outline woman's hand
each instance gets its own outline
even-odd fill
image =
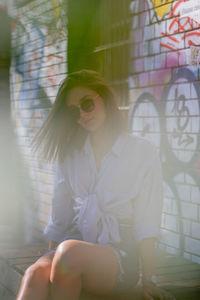
[[[149,281],[145,281],[144,283],[143,281],[143,296],[145,300],[175,300],[175,297],[168,292],[161,288],[160,288],[153,283]]]

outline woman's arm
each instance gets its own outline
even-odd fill
[[[63,240],[66,234],[68,228],[71,224],[74,214],[73,207],[72,203],[71,190],[67,174],[67,164],[65,160],[63,163],[58,163],[54,180],[54,189],[52,198],[51,213],[49,222],[44,231],[44,234],[47,239],[58,243]],[[52,244],[50,241],[50,246]]]

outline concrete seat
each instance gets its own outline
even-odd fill
[[[156,250],[156,273],[158,277],[158,285],[163,288],[171,292],[175,296],[176,300],[196,300],[200,299],[200,265],[187,260],[179,256],[171,255],[159,250]],[[0,300],[14,300],[18,291],[22,277],[26,268],[36,261],[47,249],[47,244],[43,243],[20,245],[16,246],[5,243],[1,245],[0,252]],[[81,297],[81,300],[136,300],[142,300],[141,287],[138,287],[134,294],[130,295],[110,296],[96,296],[83,293]]]

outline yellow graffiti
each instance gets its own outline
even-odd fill
[[[159,18],[162,18],[171,11],[172,6],[173,2],[173,0],[151,0],[154,7],[156,13]]]
[[[54,16],[55,20],[57,20],[60,14],[61,6],[58,0],[52,0],[52,3],[54,7]]]

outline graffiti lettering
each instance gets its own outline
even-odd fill
[[[166,38],[160,43],[161,47],[166,48],[172,50],[177,50],[182,41],[186,41],[186,47],[189,46],[194,45],[199,45],[200,43],[200,23],[196,22],[197,21],[194,22],[191,17],[185,16],[181,17],[180,14],[181,5],[185,2],[184,0],[180,0],[175,3],[175,5],[172,5],[172,9],[169,15],[169,17],[173,19],[172,20],[169,24],[167,29],[166,32],[161,32],[161,35]],[[182,35],[180,34],[175,37],[172,35],[183,32],[186,34]],[[192,30],[194,31],[190,32],[186,32],[189,31]],[[191,0],[186,0],[189,1]]]
[[[179,240],[176,244],[176,253],[182,254],[185,250],[184,241],[184,223],[183,219],[185,216],[182,208],[183,200],[188,200],[190,196],[184,191],[191,191],[187,184],[189,182],[193,184],[193,189],[197,189],[196,196],[199,192],[200,160],[199,152],[200,144],[200,137],[198,133],[200,129],[200,104],[198,100],[200,96],[200,88],[198,83],[196,83],[194,73],[188,69],[179,69],[174,72],[170,81],[166,88],[164,88],[160,97],[163,101],[156,101],[154,94],[154,90],[141,94],[134,105],[131,117],[131,128],[134,134],[144,137],[154,143],[160,150],[160,154],[163,159],[163,171],[165,186],[164,206],[161,235],[161,247],[169,246],[167,238],[171,236],[171,232],[166,230],[172,230],[179,235]],[[195,100],[190,99],[191,94],[187,92],[188,82],[191,83],[191,92]],[[186,93],[183,94],[182,85],[186,85]],[[191,125],[191,120],[196,120]]]
[[[167,157],[177,165],[178,164],[183,167],[183,165],[188,166],[196,162],[198,150],[200,146],[200,139],[197,134],[200,129],[200,120],[196,117],[200,115],[199,97],[200,95],[200,89],[199,84],[195,83],[192,84],[192,93],[196,100],[191,102],[189,95],[183,94],[180,88],[180,82],[186,84],[195,80],[193,73],[188,69],[181,69],[175,71],[169,85],[163,91],[161,97],[164,100],[158,105],[153,95],[149,93],[145,93],[141,95],[136,102],[131,117],[131,127],[133,131],[151,140],[160,148],[160,140],[158,137],[158,132],[166,132],[166,135],[160,137],[161,139],[161,144],[166,146],[162,150],[167,149],[166,156]],[[177,154],[183,152],[187,150],[187,155],[183,156]],[[191,122],[194,122],[192,127],[193,131],[191,134]],[[163,114],[165,116],[164,121],[162,116]],[[152,109],[150,106],[150,102],[153,107]],[[160,110],[161,115],[157,114]],[[149,109],[147,109],[147,102],[148,104]],[[176,148],[176,151],[171,150]]]

